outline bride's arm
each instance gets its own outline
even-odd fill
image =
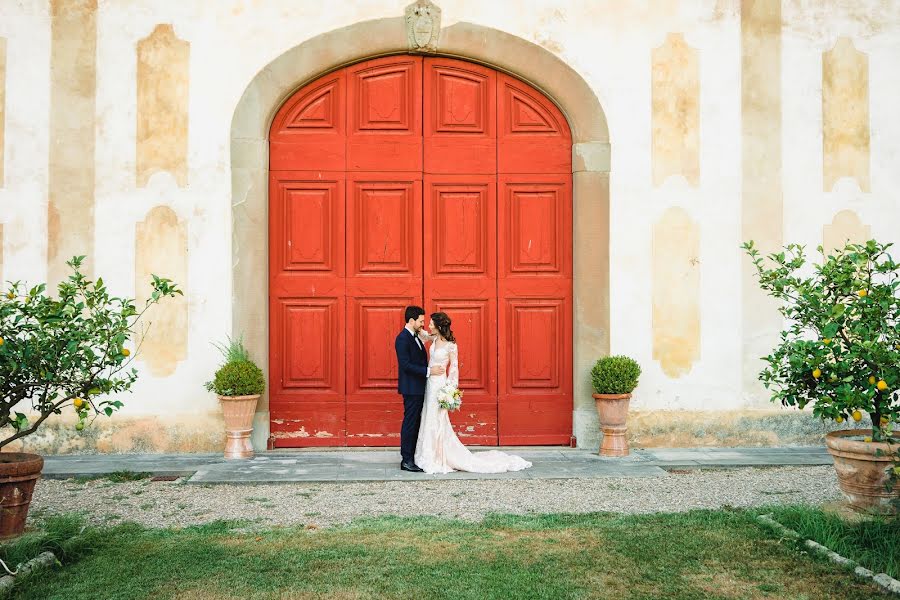
[[[447,373],[447,383],[457,389],[459,382],[458,353],[458,346],[454,343],[449,350],[449,355],[450,361]]]
[[[432,342],[437,336],[429,334],[423,330],[419,330],[418,335],[419,339],[424,343],[428,342]]]

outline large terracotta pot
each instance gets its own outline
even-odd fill
[[[253,418],[260,395],[247,395],[245,396],[218,396],[223,408],[223,413],[225,422],[226,438],[224,457],[228,459],[240,459],[253,457],[254,453],[250,439],[253,427]]]
[[[593,394],[599,417],[601,430],[603,436],[598,455],[616,457],[627,456],[629,452],[626,435],[627,430],[626,421],[631,394]]]
[[[8,538],[17,536],[23,533],[28,512],[36,481],[40,477],[44,462],[43,458],[37,455],[25,453],[5,452],[0,452],[0,538]]]
[[[896,453],[900,447],[900,438],[891,444],[884,442],[864,442],[861,438],[867,434],[864,430],[842,430],[828,433],[825,439],[828,450],[833,457],[840,487],[852,507],[861,511],[880,514],[897,514],[896,500],[900,498],[900,484],[895,485],[892,491],[886,489]]]

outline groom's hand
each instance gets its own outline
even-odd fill
[[[437,365],[439,366],[435,366],[431,367],[430,372],[431,375],[435,375],[439,376],[445,374],[445,367],[443,366]]]

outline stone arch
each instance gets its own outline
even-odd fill
[[[590,394],[588,372],[595,359],[609,353],[609,190],[610,146],[606,116],[594,92],[581,76],[554,54],[540,46],[499,30],[463,22],[441,29],[437,54],[484,64],[523,79],[556,103],[568,120],[573,140],[574,350],[574,400],[573,431],[580,446],[593,445],[599,436],[593,400]],[[327,72],[365,59],[408,52],[405,19],[401,17],[365,21],[316,36],[283,53],[257,73],[245,90],[236,107],[231,126],[232,217],[232,333],[244,336],[244,341],[253,356],[267,372],[268,340],[268,219],[268,133],[273,117],[283,102],[300,87]],[[265,448],[269,427],[268,401],[266,396],[260,402],[254,424],[254,447]]]

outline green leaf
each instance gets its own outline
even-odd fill
[[[16,431],[21,431],[27,428],[29,423],[26,415],[17,411],[15,414],[15,418],[12,423],[13,426]]]

